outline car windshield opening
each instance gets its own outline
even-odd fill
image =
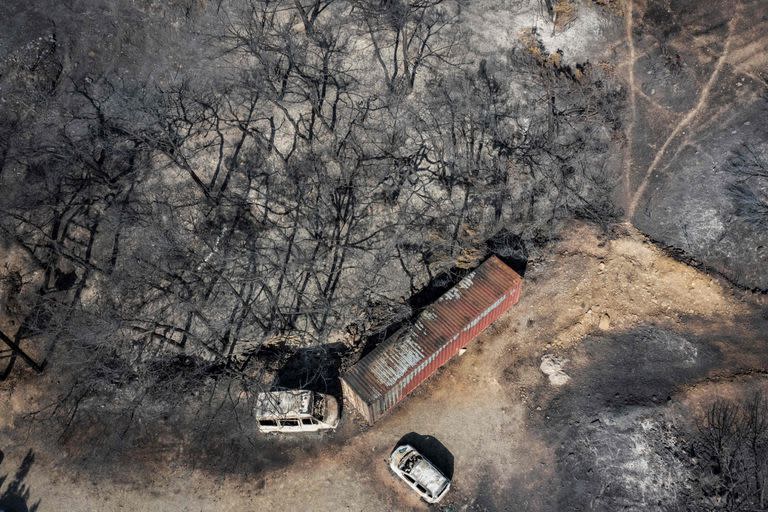
[[[324,420],[325,412],[325,399],[323,396],[316,394],[314,399],[312,415],[319,420]]]
[[[400,468],[403,472],[410,473],[412,469],[422,458],[419,454],[414,454],[404,459],[400,466]]]

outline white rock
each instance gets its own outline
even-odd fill
[[[546,375],[548,376],[550,383],[554,386],[561,386],[567,383],[571,378],[562,370],[563,366],[567,363],[566,359],[559,358],[552,354],[544,354],[541,358],[540,370]]]

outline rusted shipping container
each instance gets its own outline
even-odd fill
[[[341,380],[344,395],[369,422],[373,423],[393,407],[455,355],[494,321],[519,300],[523,279],[511,268],[495,256],[492,256],[421,313],[416,322],[402,329],[383,342],[346,372]]]

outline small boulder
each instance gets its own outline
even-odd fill
[[[603,313],[600,319],[598,324],[598,328],[601,330],[607,330],[609,329],[611,325],[611,321],[610,317],[607,313]]]
[[[550,383],[554,386],[561,386],[567,383],[571,379],[562,369],[567,361],[552,354],[544,354],[541,359],[540,369],[544,374],[548,376]]]

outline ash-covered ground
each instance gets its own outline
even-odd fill
[[[768,258],[768,230],[765,223],[766,182],[766,110],[768,15],[764,2],[659,2],[636,7],[630,28],[634,57],[629,88],[630,114],[627,119],[631,145],[627,166],[628,211],[635,225],[660,243],[673,247],[710,268],[727,276],[740,286],[765,290],[768,282],[764,271]]]
[[[739,459],[733,476],[714,463],[701,436],[717,398],[736,405],[768,387],[768,281],[767,8],[761,0],[478,1],[450,3],[459,46],[419,70],[430,82],[383,76],[404,63],[377,62],[372,45],[351,44],[339,66],[335,86],[368,96],[376,123],[345,139],[323,131],[322,151],[297,135],[299,159],[278,151],[309,124],[284,122],[271,142],[254,143],[243,158],[232,132],[250,142],[263,127],[318,99],[312,58],[328,44],[314,37],[309,19],[281,28],[284,39],[308,46],[260,46],[247,59],[222,50],[219,29],[238,25],[220,14],[239,1],[37,2],[0,5],[0,177],[15,186],[2,211],[0,330],[12,338],[42,318],[80,329],[49,340],[33,328],[19,346],[33,362],[54,353],[46,370],[19,358],[0,384],[0,507],[18,511],[217,510],[424,510],[428,507],[391,476],[384,459],[405,434],[432,436],[453,456],[453,488],[438,509],[478,511],[765,510],[752,487],[768,474],[751,459]],[[300,437],[260,435],[238,395],[247,380],[295,386],[332,379],[363,350],[363,337],[411,314],[405,298],[455,263],[468,267],[487,249],[482,243],[501,226],[521,235],[529,258],[522,301],[389,416],[368,428],[347,405],[337,432]],[[180,125],[193,124],[184,108],[192,103],[203,120],[220,91],[217,118],[189,148],[172,137],[161,144],[124,129],[159,98],[175,97],[159,109]],[[173,343],[190,338],[187,348],[164,352],[152,342],[110,345],[138,310],[96,307],[108,292],[141,299],[146,289],[163,296],[162,307],[143,309]],[[261,51],[309,56],[295,76],[280,58],[259,62],[270,80],[281,73],[308,86],[301,104],[237,71]],[[69,203],[56,194],[57,177],[74,162],[85,170],[116,172],[93,191],[77,186]],[[479,145],[477,168],[444,128],[456,108],[487,142]],[[245,89],[273,103],[255,123],[227,110]],[[372,190],[366,181],[342,185],[322,179],[363,160],[384,188]],[[392,29],[383,23],[366,29],[363,18],[344,18],[345,35],[358,43]],[[260,344],[264,317],[287,332],[299,326],[323,339],[310,345],[285,332]],[[144,174],[131,185],[116,161],[150,141],[157,147],[134,155]],[[514,137],[488,128],[485,102],[504,107]],[[387,149],[366,161],[329,147],[356,147]],[[74,140],[59,137],[58,121],[87,124]],[[432,153],[412,150],[419,132],[426,148],[441,144],[439,180]],[[277,299],[245,293],[254,282],[283,290]],[[56,217],[72,222],[54,244],[47,237]],[[180,84],[202,84],[205,94],[188,103]],[[186,177],[190,168],[211,182],[200,190]],[[269,180],[311,168],[314,179]],[[382,236],[392,218],[411,228]],[[328,116],[319,133],[332,123],[330,102],[313,111]],[[231,361],[252,357],[260,366],[232,368]],[[55,373],[72,346],[77,362]],[[333,248],[351,250],[338,268]],[[298,307],[302,280],[312,300]],[[147,358],[134,367],[123,356],[138,353]],[[467,174],[446,172],[459,157]],[[464,72],[447,73],[448,54]],[[6,142],[24,140],[24,157]],[[116,158],[102,153],[118,138]],[[277,191],[279,201],[264,200],[263,190]],[[416,212],[409,201],[433,201]],[[540,120],[533,138],[525,123]],[[146,268],[124,264],[142,256]],[[257,205],[245,215],[243,197]],[[187,319],[210,313],[214,322]],[[39,303],[52,309],[33,316]],[[35,186],[22,186],[26,171]],[[273,2],[241,2],[261,8]],[[311,2],[285,3],[290,10]]]

